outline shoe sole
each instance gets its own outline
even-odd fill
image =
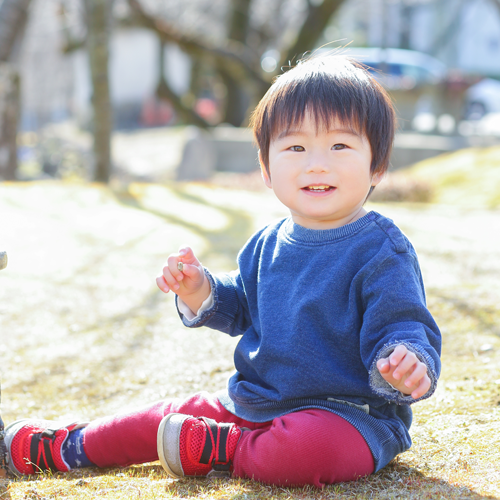
[[[179,479],[185,477],[182,467],[180,457],[180,435],[182,426],[185,420],[192,417],[176,413],[170,413],[162,419],[158,428],[157,441],[157,446],[159,459],[165,471],[174,478]]]
[[[15,468],[11,456],[11,445],[14,438],[20,429],[21,429],[29,422],[34,420],[26,419],[22,419],[9,424],[5,429],[5,442],[7,449],[7,465],[9,469],[13,474],[18,475],[24,476],[24,474]]]

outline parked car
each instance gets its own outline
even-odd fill
[[[347,56],[356,59],[371,68],[379,81],[390,90],[393,89],[411,89],[418,86],[430,84],[433,85],[442,82],[446,79],[448,72],[446,65],[432,56],[416,51],[391,48],[351,48],[347,47],[343,53]]]
[[[465,94],[465,112],[464,110],[465,119],[470,120],[480,120],[486,115],[492,113],[500,113],[500,81],[489,78],[485,78],[476,84],[469,87]]]

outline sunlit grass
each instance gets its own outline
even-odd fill
[[[442,155],[422,161],[407,169],[390,173],[385,184],[381,184],[373,196],[383,200],[394,201],[405,201],[428,202],[466,207],[473,209],[482,208],[488,209],[500,207],[500,146],[485,148],[471,148]]]
[[[234,268],[236,253],[252,232],[266,222],[286,214],[270,193],[243,191],[200,183],[122,186],[118,191],[102,187],[56,183],[0,184],[0,212],[9,215],[2,220],[2,244],[9,254],[9,266],[0,273],[0,372],[2,380],[2,415],[6,423],[28,416],[91,419],[168,397],[185,396],[201,389],[214,391],[222,387],[233,368],[232,353],[237,340],[206,329],[188,331],[181,326],[171,296],[160,293],[153,282],[167,255],[187,243],[197,250],[204,264],[217,271]],[[352,483],[343,483],[320,490],[271,487],[247,480],[170,480],[157,463],[119,469],[91,469],[0,481],[0,499],[104,498],[155,498],[278,499],[495,498],[500,495],[500,236],[484,227],[500,227],[500,212],[489,209],[489,202],[473,210],[459,205],[384,204],[370,206],[394,219],[411,238],[420,256],[430,308],[443,331],[443,372],[435,397],[414,406],[413,447],[379,473]],[[204,216],[214,221],[201,224]]]

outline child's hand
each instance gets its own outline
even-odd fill
[[[179,250],[179,254],[172,254],[168,257],[167,262],[162,271],[162,275],[157,277],[156,282],[158,287],[167,294],[171,290],[178,295],[182,297],[195,294],[202,289],[206,279],[202,265],[195,256],[191,248],[187,247]]]
[[[418,399],[428,391],[431,385],[431,381],[427,374],[427,368],[425,364],[420,361],[415,354],[402,345],[398,345],[388,358],[382,358],[377,361],[377,367],[380,373],[385,380],[399,391],[405,394],[410,394],[414,399]]]

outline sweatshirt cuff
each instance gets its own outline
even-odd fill
[[[409,405],[428,398],[435,392],[438,378],[436,373],[433,359],[426,351],[415,344],[404,342],[395,342],[386,345],[380,350],[371,366],[369,374],[369,383],[372,390],[378,395],[391,402],[401,405]],[[427,374],[430,378],[431,384],[430,388],[424,395],[417,399],[415,399],[410,395],[405,394],[395,388],[384,379],[380,373],[376,365],[379,359],[388,357],[398,345],[402,345],[415,354],[419,360],[425,364],[427,368]]]
[[[179,296],[177,303],[177,307],[180,313],[189,321],[198,321],[200,318],[203,312],[213,307],[214,301],[212,291],[206,300],[202,304],[195,315],[191,310]]]
[[[179,316],[186,327],[201,327],[215,312],[217,300],[217,292],[213,278],[208,270],[204,268],[205,274],[209,282],[211,291],[209,297],[204,301],[195,315],[183,301],[176,294],[175,298],[175,302]]]

